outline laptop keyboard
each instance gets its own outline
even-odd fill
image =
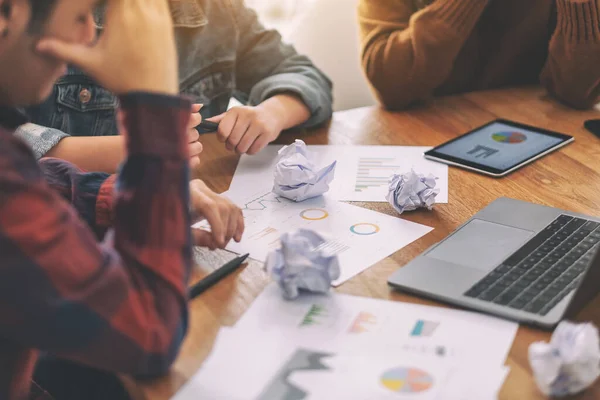
[[[600,241],[600,224],[596,222],[564,215],[560,216],[492,271],[468,290],[464,295],[484,301],[506,306],[511,308],[541,315],[545,315],[568,294],[577,287],[583,273],[594,255]]]

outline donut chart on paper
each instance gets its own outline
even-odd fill
[[[416,368],[398,367],[386,371],[382,374],[380,382],[386,388],[394,392],[406,394],[413,394],[427,391],[433,387],[434,383],[434,378],[426,372]]]
[[[351,232],[357,235],[362,235],[364,236],[373,235],[379,232],[381,228],[377,225],[372,223],[359,223],[351,226],[350,229]]]
[[[300,213],[300,217],[305,220],[312,221],[316,221],[326,219],[329,215],[329,213],[325,210],[316,208],[313,208],[304,210]]]

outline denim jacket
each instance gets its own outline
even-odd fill
[[[330,80],[305,56],[298,54],[292,46],[283,43],[279,34],[275,31],[265,29],[258,20],[256,13],[245,6],[243,0],[170,0],[170,6],[175,28],[175,35],[179,58],[180,92],[192,97],[194,102],[203,103],[202,116],[206,118],[225,112],[232,94],[241,95],[248,104],[256,105],[281,92],[293,93],[300,97],[310,110],[312,116],[301,127],[312,127],[327,121],[332,113],[332,86]],[[66,136],[101,136],[118,134],[115,114],[118,103],[115,96],[75,68],[70,67],[66,75],[57,82],[51,96],[42,104],[25,110],[32,123],[21,127],[16,133],[32,147],[37,157],[41,157]]]

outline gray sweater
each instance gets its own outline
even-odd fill
[[[313,127],[327,121],[332,115],[332,83],[307,57],[297,53],[293,46],[283,43],[278,32],[266,29],[258,20],[256,13],[245,6],[243,0],[181,0],[170,2],[179,59],[180,90],[182,94],[192,97],[194,102],[203,103],[202,116],[208,118],[226,111],[230,98],[234,96],[251,105],[256,105],[279,93],[291,93],[297,95],[311,111],[311,118],[300,127]],[[118,105],[116,97],[75,68],[70,67],[68,73],[57,82],[51,96],[42,104],[25,110],[32,123],[23,126],[15,132],[30,145],[38,158],[42,157],[65,136],[94,136],[117,135],[116,112]],[[102,20],[100,12],[97,22],[101,30]]]

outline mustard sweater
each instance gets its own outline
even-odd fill
[[[390,109],[401,109],[435,95],[442,95],[541,82],[554,97],[575,108],[586,108],[598,101],[600,82],[600,0],[360,0],[359,11],[362,45],[362,63],[368,79],[383,105]]]

